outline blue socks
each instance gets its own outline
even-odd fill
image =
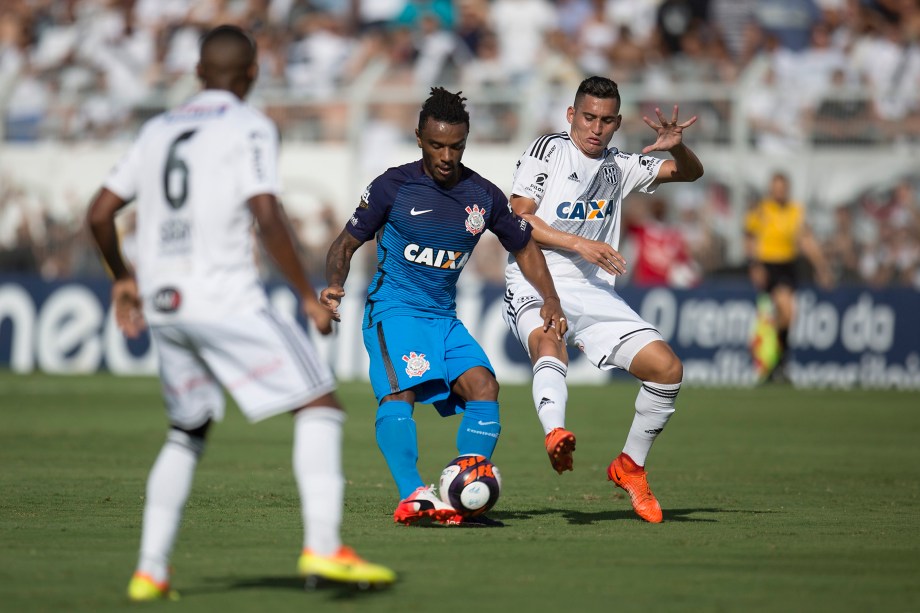
[[[501,427],[499,420],[499,405],[497,401],[470,401],[465,403],[465,410],[458,430],[456,442],[459,455],[472,454],[482,455],[490,459],[498,442]]]
[[[401,500],[406,498],[418,488],[425,485],[418,471],[418,450],[416,424],[413,418],[413,407],[408,402],[390,401],[379,405],[376,415],[376,440],[396,484]],[[466,403],[457,435],[456,443],[459,455],[474,454],[491,458],[497,443],[501,428],[499,421],[499,404],[495,401],[472,401]]]
[[[376,440],[398,489],[401,500],[406,498],[418,488],[425,485],[417,469],[418,451],[416,425],[412,417],[414,408],[409,403],[398,401],[388,401],[379,406],[376,415]]]

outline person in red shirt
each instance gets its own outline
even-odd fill
[[[633,245],[634,255],[631,260],[632,272],[631,282],[635,285],[644,287],[655,286],[690,287],[699,283],[700,277],[699,266],[693,261],[688,244],[679,227],[669,224],[667,220],[667,201],[657,197],[652,197],[647,200],[636,202],[635,220],[627,223],[627,231]]]

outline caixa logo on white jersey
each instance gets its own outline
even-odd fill
[[[153,297],[152,302],[154,309],[159,312],[165,313],[169,313],[177,311],[181,304],[181,294],[176,288],[168,287],[159,290]]]
[[[607,200],[593,200],[589,201],[562,202],[558,204],[556,210],[556,214],[559,219],[572,220],[598,220],[606,218],[612,212],[612,202]]]
[[[431,267],[452,270],[458,270],[463,268],[469,258],[469,253],[457,251],[425,247],[415,244],[408,244],[404,250],[404,255],[405,259],[411,262]]]

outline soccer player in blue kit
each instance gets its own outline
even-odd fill
[[[360,246],[376,235],[378,265],[370,284],[362,323],[364,343],[370,358],[370,378],[377,400],[376,439],[401,496],[393,520],[408,525],[425,517],[449,525],[476,522],[488,525],[501,525],[496,520],[463,518],[449,505],[441,501],[432,486],[426,486],[417,469],[418,449],[413,411],[415,402],[433,404],[442,417],[463,413],[456,440],[458,454],[492,456],[501,430],[498,398],[499,386],[487,356],[456,315],[456,285],[461,272],[485,229],[491,230],[519,264],[522,272],[545,302],[540,310],[545,332],[553,328],[560,344],[567,328],[559,300],[542,252],[531,239],[531,225],[511,212],[506,195],[496,186],[461,163],[469,131],[469,115],[461,96],[436,86],[421,108],[416,136],[422,159],[388,170],[370,183],[349,222],[328,250],[326,266],[326,287],[319,298],[337,320],[352,256]]]

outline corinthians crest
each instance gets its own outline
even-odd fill
[[[410,378],[422,376],[430,367],[430,363],[425,358],[425,354],[418,354],[413,351],[407,356],[402,356],[402,358],[407,364],[405,371]]]
[[[485,224],[483,214],[485,210],[480,210],[478,204],[474,204],[472,208],[468,206],[465,209],[469,214],[465,222],[466,229],[472,234],[475,235],[483,231]]]

